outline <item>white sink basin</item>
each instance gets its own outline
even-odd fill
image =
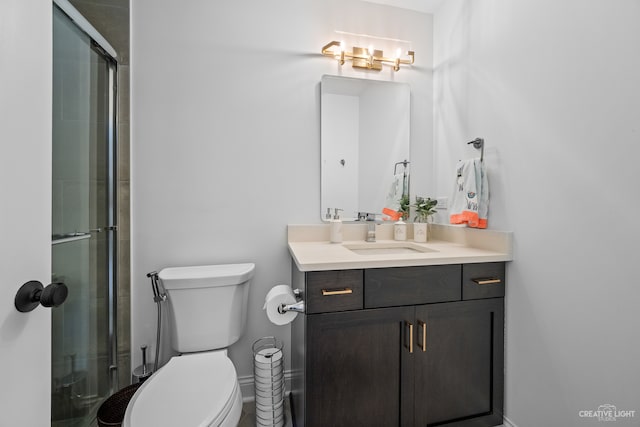
[[[438,251],[427,247],[410,242],[364,242],[366,243],[347,244],[343,244],[344,247],[359,255],[403,255],[434,252],[438,252]]]

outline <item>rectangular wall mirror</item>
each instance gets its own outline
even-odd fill
[[[410,86],[405,83],[360,79],[324,75],[321,81],[321,219],[326,220],[327,208],[333,213],[335,208],[343,209],[342,220],[358,220],[358,212],[374,213],[382,219],[382,210],[402,191],[408,195],[410,164]]]

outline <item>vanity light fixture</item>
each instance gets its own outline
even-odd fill
[[[353,47],[352,52],[346,52],[342,43],[337,41],[332,41],[322,48],[322,54],[337,59],[340,63],[340,65],[344,65],[346,59],[352,60],[352,67],[357,68],[361,68],[380,71],[385,63],[393,66],[394,71],[399,71],[401,64],[405,64],[410,65],[414,63],[414,51],[407,51],[406,58],[401,58],[401,53],[399,49],[396,53],[395,57],[391,58],[385,57],[382,50],[377,50],[370,46],[369,48]]]

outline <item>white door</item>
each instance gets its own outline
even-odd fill
[[[30,280],[38,280],[45,285],[49,283],[51,272],[51,202],[52,38],[52,0],[0,0],[0,425],[9,427],[45,427],[50,425],[51,327],[51,310],[40,306],[30,313],[20,313],[14,307],[14,299],[19,286]]]

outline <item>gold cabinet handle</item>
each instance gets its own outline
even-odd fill
[[[409,335],[408,346],[406,339],[404,345],[409,351],[409,353],[413,353],[413,325],[411,322],[405,321],[405,327],[408,326],[409,328]]]
[[[483,285],[494,284],[502,283],[500,278],[479,278],[477,279],[470,279],[474,282],[479,285]]]
[[[417,320],[418,326],[422,328],[422,343],[418,342],[418,346],[423,350],[421,351],[426,352],[427,332],[427,327],[426,322],[422,321],[423,320]]]
[[[351,294],[353,293],[352,289],[348,288],[343,288],[345,289],[338,289],[332,290],[322,289],[322,296],[341,295]]]

